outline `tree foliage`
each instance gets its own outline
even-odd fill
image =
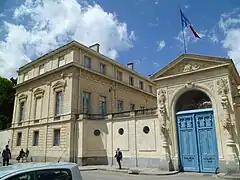
[[[11,80],[1,77],[0,78],[0,130],[2,130],[10,127],[11,125],[13,112],[14,104],[15,90],[14,86],[17,84],[17,80],[13,78],[9,79]]]

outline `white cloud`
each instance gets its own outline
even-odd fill
[[[218,43],[219,41],[219,39],[216,33],[215,29],[214,29],[208,33],[208,38],[214,43]]]
[[[88,5],[87,6],[85,1],[81,1],[81,5],[77,0],[25,0],[25,2],[14,10],[13,19],[17,21],[16,24],[9,22],[4,22],[4,27],[6,32],[5,37],[0,43],[0,76],[5,76],[9,77],[15,74],[15,70],[32,59],[42,55],[59,46],[60,46],[73,39],[85,44],[86,45],[90,45],[97,42],[100,43],[100,52],[114,59],[114,58],[118,57],[120,51],[124,51],[134,46],[132,45],[133,41],[137,39],[133,31],[129,32],[126,23],[119,22],[114,13],[105,12],[98,4]]]
[[[226,48],[228,51],[228,56],[233,59],[234,62],[239,72],[240,70],[240,8],[236,8],[238,9],[235,9],[231,12],[222,14],[219,22],[219,26],[221,30],[222,30],[224,34],[224,38],[221,42],[224,48]]]
[[[161,51],[165,46],[166,45],[164,40],[160,40],[162,41],[157,41],[157,51]]]
[[[153,62],[153,65],[157,68],[155,69],[159,69],[160,66],[159,63],[155,62]]]
[[[183,6],[185,7],[183,8],[187,9],[191,6],[188,4]]]
[[[205,36],[207,32],[206,30],[197,31],[198,35],[202,38],[200,39],[196,38],[193,34],[189,27],[185,27],[184,29],[184,40],[183,38],[183,33],[181,30],[176,38],[175,36],[175,39],[179,41],[181,44],[181,49],[184,50],[183,45],[183,44],[185,38],[186,49],[188,45],[194,43],[195,43],[205,37]]]

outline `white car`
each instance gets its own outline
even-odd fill
[[[81,174],[77,164],[73,163],[64,163],[60,162],[62,163],[24,163],[12,165],[8,166],[0,167],[0,180],[82,180]]]

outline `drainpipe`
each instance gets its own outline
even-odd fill
[[[45,136],[46,134],[45,143],[45,153],[44,151],[45,157],[44,158],[46,163],[47,157],[47,153],[46,155],[47,151],[47,140],[48,128],[49,114],[50,114],[49,107],[50,101],[51,87],[51,82],[48,82],[47,85],[49,86],[48,91],[49,89],[48,98],[48,107],[47,120],[46,124],[47,128],[46,126],[46,131]]]

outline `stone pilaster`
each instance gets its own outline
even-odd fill
[[[229,90],[228,83],[227,79],[221,79],[217,81],[218,89],[218,94],[221,95],[221,103],[224,115],[221,119],[222,125],[224,130],[224,134],[227,138],[226,144],[227,148],[227,152],[226,163],[227,173],[239,172],[239,160],[237,155],[237,151],[236,144],[234,141],[233,133],[235,130],[234,124],[232,121],[230,113],[230,108],[231,108],[228,97]]]

